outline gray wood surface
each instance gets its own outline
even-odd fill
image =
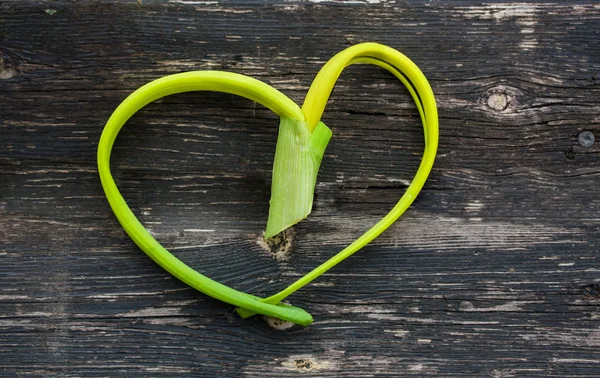
[[[600,165],[600,142],[584,149],[577,139],[581,132],[590,131],[600,138],[600,7],[597,2],[517,3],[350,1],[325,2],[201,1],[62,2],[1,0],[0,4],[0,376],[299,376],[357,377],[413,375],[523,376],[600,376]],[[190,70],[223,69],[264,79],[300,104],[315,74],[326,60],[349,45],[372,40],[395,47],[416,62],[429,79],[439,102],[441,136],[439,156],[426,187],[409,211],[375,242],[289,299],[314,314],[313,326],[276,330],[261,318],[239,319],[232,307],[206,297],[168,275],[133,244],[120,227],[103,195],[96,169],[96,146],[104,124],[117,105],[134,89],[162,75]],[[416,170],[424,142],[416,109],[405,89],[390,74],[375,67],[361,66],[345,70],[322,119],[334,132],[320,171],[313,214],[270,247],[260,241],[268,210],[270,175],[278,122],[275,115],[248,100],[223,94],[193,93],[169,97],[140,111],[122,130],[113,155],[113,173],[129,205],[160,242],[195,269],[240,290],[262,295],[274,293],[344,247],[377,220],[397,201]]]

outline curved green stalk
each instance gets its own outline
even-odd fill
[[[297,118],[303,121],[303,116],[298,106],[283,94],[266,84],[254,79],[241,75],[226,72],[212,71],[201,71],[173,75],[162,78],[145,85],[134,92],[116,109],[105,126],[98,147],[98,166],[101,182],[110,205],[122,226],[135,243],[153,260],[177,278],[198,290],[216,299],[259,313],[272,316],[303,325],[312,324],[312,316],[303,309],[285,305],[276,305],[260,302],[257,297],[238,291],[215,281],[197,272],[175,257],[153,238],[135,216],[118,190],[110,171],[110,155],[116,136],[127,120],[137,111],[149,103],[167,95],[189,91],[211,90],[236,94],[259,102],[283,117]]]
[[[428,81],[416,65],[405,56],[397,51],[386,46],[373,43],[365,43],[348,48],[334,57],[321,69],[310,88],[302,108],[309,127],[314,127],[320,119],[332,89],[343,69],[349,65],[367,63],[377,65],[391,72],[405,85],[416,104],[421,117],[425,136],[425,150],[418,171],[404,194],[392,210],[370,229],[343,250],[280,292],[263,300],[263,302],[273,304],[278,303],[318,277],[363,247],[379,235],[398,219],[410,206],[422,188],[432,168],[437,149],[439,136],[437,108],[434,96]],[[243,317],[251,316],[255,313],[244,308],[237,308],[238,314]]]
[[[312,322],[312,316],[302,309],[279,303],[285,298],[357,251],[384,231],[410,206],[423,186],[431,170],[437,149],[438,139],[438,120],[435,100],[429,84],[419,69],[407,58],[396,50],[374,43],[365,43],[348,48],[335,56],[319,72],[308,93],[302,109],[282,93],[262,82],[239,74],[217,71],[196,71],[168,76],[149,83],[132,93],[115,111],[105,126],[98,147],[98,168],[102,184],[111,207],[125,230],[135,243],[158,264],[182,281],[208,295],[238,307],[238,313],[244,317],[259,313],[275,317],[306,326]],[[169,252],[156,241],[137,219],[119,192],[110,172],[110,155],[115,140],[121,128],[132,115],[147,104],[162,97],[180,92],[205,90],[231,93],[245,97],[260,103],[281,116],[281,122],[273,174],[272,201],[266,235],[272,235],[305,217],[310,212],[318,168],[331,133],[327,127],[319,121],[334,84],[344,68],[350,64],[374,64],[386,69],[396,76],[408,89],[416,104],[422,119],[425,135],[425,151],[418,171],[405,193],[391,211],[373,227],[342,251],[279,293],[264,299],[238,291],[212,280],[189,267]],[[288,203],[299,204],[289,208]]]

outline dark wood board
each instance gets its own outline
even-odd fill
[[[208,1],[4,1],[0,2],[0,376],[297,376],[357,377],[421,375],[516,376],[600,376],[600,142],[583,148],[577,140],[581,132],[590,131],[600,138],[600,7],[596,2],[518,3],[351,1],[324,2]],[[283,331],[271,328],[261,317],[242,320],[228,306],[191,289],[163,271],[130,241],[107,205],[96,171],[96,146],[105,121],[127,95],[150,80],[179,71],[222,69],[254,76],[278,88],[300,104],[320,66],[341,49],[363,41],[378,41],[400,50],[416,62],[429,79],[439,102],[441,140],[435,167],[422,193],[405,215],[373,243],[289,299],[314,314],[315,324]],[[287,250],[265,248],[260,239],[267,217],[272,161],[278,126],[277,116],[246,99],[215,93],[191,93],[168,97],[143,109],[131,119],[120,134],[113,155],[113,173],[129,205],[160,242],[197,270],[236,288],[262,296],[276,292],[347,245],[386,213],[402,194],[417,168],[423,144],[419,117],[407,91],[388,73],[375,67],[353,66],[344,71],[322,119],[335,133],[320,170],[313,213],[286,235]]]

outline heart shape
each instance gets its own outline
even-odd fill
[[[194,71],[167,76],[146,84],[127,97],[112,114],[102,133],[98,147],[98,169],[102,185],[113,212],[131,239],[153,260],[181,281],[210,296],[236,306],[238,314],[244,318],[256,314],[271,316],[305,326],[313,322],[312,316],[303,309],[280,303],[284,299],[369,243],[397,220],[412,203],[422,188],[433,166],[439,139],[437,108],[432,90],[424,75],[412,61],[395,49],[376,43],[363,43],[351,47],[337,54],[319,71],[308,92],[301,109],[292,100],[267,84],[243,75],[219,71]],[[300,211],[304,218],[310,211],[316,175],[322,154],[331,134],[320,120],[330,94],[342,70],[350,64],[373,64],[388,70],[406,86],[417,106],[424,127],[425,149],[418,171],[406,191],[392,210],[374,226],[340,252],[277,294],[263,299],[234,289],[213,280],[197,272],[175,257],[153,238],[135,216],[118,190],[110,171],[110,155],[115,140],[120,130],[129,118],[145,105],[168,95],[190,91],[214,91],[230,93],[245,97],[262,104],[281,117],[280,133],[276,152],[275,167],[278,161],[278,155],[284,125],[290,122],[305,128],[296,129],[307,135],[307,143],[316,140],[308,149],[306,161],[313,159],[310,176],[305,180],[313,185],[298,191],[307,203]],[[274,171],[271,204],[273,210],[275,184],[294,179],[293,175],[278,179]],[[292,217],[278,222],[287,228],[289,222],[298,222]],[[271,232],[278,229],[275,225]]]

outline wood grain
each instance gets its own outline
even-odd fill
[[[54,2],[4,0],[0,5],[0,371],[2,376],[297,376],[357,377],[418,375],[521,376],[597,376],[600,368],[600,143],[586,149],[578,144],[578,134],[586,129],[600,137],[600,7],[587,2],[519,3],[352,1],[265,2],[261,1],[166,1]],[[317,320],[311,327],[278,331],[258,317],[242,321],[231,308],[190,289],[160,269],[131,243],[111,212],[97,178],[95,147],[105,121],[128,93],[156,77],[189,70],[220,69],[251,75],[269,83],[300,103],[321,64],[343,48],[364,41],[377,41],[395,47],[415,61],[430,80],[438,101],[441,133],[439,156],[426,187],[408,212],[376,241],[308,287],[290,297],[290,301],[309,310]],[[423,145],[418,115],[406,90],[387,73],[372,66],[349,67],[338,81],[323,120],[335,133],[320,170],[313,214],[290,231],[280,245],[266,246],[260,241],[268,210],[271,166],[278,122],[275,115],[246,99],[215,93],[193,93],[171,96],[150,105],[131,118],[119,137],[113,156],[113,173],[129,205],[160,242],[195,269],[236,288],[263,296],[278,291],[355,239],[395,204],[416,170]]]

